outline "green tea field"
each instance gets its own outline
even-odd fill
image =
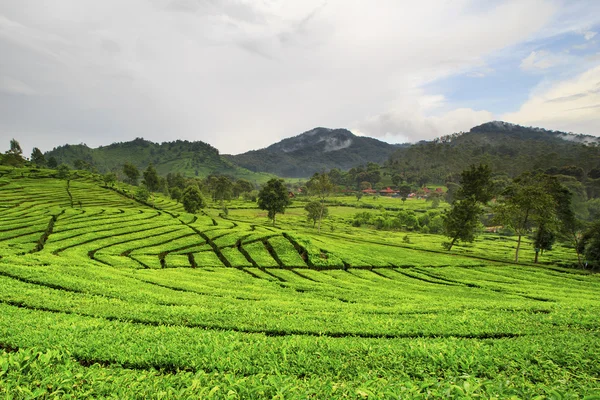
[[[523,250],[523,264],[512,264],[514,238],[486,234],[471,245],[457,246],[449,253],[441,248],[442,236],[412,233],[378,231],[349,225],[350,206],[331,207],[331,219],[320,233],[306,223],[302,204],[288,209],[276,228],[270,225],[263,211],[249,207],[232,208],[226,218],[218,208],[209,208],[195,215],[185,213],[180,204],[157,195],[154,208],[131,199],[124,190],[107,189],[91,175],[75,176],[67,192],[65,181],[53,178],[51,170],[0,169],[0,398],[31,399],[35,398],[276,399],[384,399],[490,398],[501,399],[600,399],[600,275],[562,267],[561,261],[575,257],[573,250],[559,247],[543,257],[544,265],[533,265],[531,245]],[[407,202],[407,207],[418,209],[418,204]]]

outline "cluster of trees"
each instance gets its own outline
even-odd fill
[[[393,230],[412,231],[424,233],[443,233],[443,212],[436,210],[429,210],[423,213],[417,213],[411,210],[404,210],[396,212],[391,212],[386,210],[381,206],[377,212],[367,211],[363,211],[355,214],[350,223],[356,227],[367,225],[382,230]]]
[[[584,268],[586,262],[596,266],[600,266],[597,247],[599,243],[598,222],[590,225],[578,217],[573,201],[573,192],[555,176],[537,172],[526,172],[520,175],[502,189],[494,184],[491,169],[486,165],[472,166],[461,173],[460,186],[455,193],[451,209],[444,214],[444,232],[451,240],[443,245],[449,250],[459,241],[472,242],[481,223],[481,217],[487,207],[492,215],[490,223],[510,228],[517,236],[514,262],[518,262],[523,236],[530,235],[536,253],[534,262],[538,262],[538,255],[545,250],[551,250],[556,240],[560,239],[571,244],[577,253],[579,265]],[[496,202],[490,205],[490,201],[495,198]]]
[[[421,142],[414,145],[401,147],[391,156],[384,166],[391,175],[398,175],[406,182],[421,186],[423,182],[442,184],[450,182],[458,183],[461,171],[473,164],[485,164],[490,166],[497,176],[504,176],[509,180],[527,171],[540,171],[552,176],[569,177],[580,183],[590,198],[600,197],[600,144],[595,137],[588,137],[590,144],[577,143],[579,136],[508,124],[490,123],[474,128],[470,132],[451,135],[429,142]]]
[[[134,164],[126,162],[122,167],[123,180],[131,185],[137,186],[141,175],[143,178],[135,196],[146,202],[153,193],[160,192],[183,204],[186,211],[193,213],[206,206],[205,197],[209,197],[215,202],[220,202],[223,207],[224,201],[236,199],[243,195],[247,198],[256,200],[256,192],[254,184],[244,179],[237,179],[224,175],[210,175],[204,179],[196,178],[186,178],[180,173],[169,173],[164,177],[159,176],[152,163],[141,173]],[[117,178],[113,171],[103,175],[106,186],[114,184]]]

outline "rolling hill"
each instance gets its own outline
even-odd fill
[[[445,182],[448,177],[459,173],[471,164],[484,163],[490,165],[494,171],[513,177],[527,170],[541,170],[554,175],[558,174],[574,176],[579,180],[587,178],[600,179],[600,138],[588,135],[580,135],[517,125],[499,121],[493,121],[475,127],[468,131],[440,137],[432,141],[423,141],[413,145],[397,149],[390,157],[387,164],[392,171],[414,181]]]
[[[317,172],[334,168],[347,169],[370,162],[383,163],[398,147],[373,138],[356,136],[346,129],[331,129],[319,127],[293,137],[288,138],[263,149],[251,151],[239,155],[225,156],[230,160],[240,166],[256,172],[266,172],[285,177],[308,177]]]
[[[156,143],[139,138],[132,141],[115,143],[97,148],[89,148],[85,144],[75,145],[64,145],[45,153],[46,160],[53,156],[59,164],[63,163],[73,166],[77,160],[81,160],[95,168],[100,172],[120,170],[125,162],[130,162],[142,170],[152,163],[159,174],[164,175],[168,173],[180,173],[185,176],[190,177],[196,176],[203,177],[212,174],[226,174],[234,177],[247,179],[256,183],[264,182],[272,176],[266,174],[256,173],[239,167],[220,155],[217,149],[206,143],[199,141],[192,142],[179,140],[171,142]]]

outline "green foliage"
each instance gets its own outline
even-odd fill
[[[468,242],[472,242],[475,238],[475,231],[479,224],[479,216],[481,213],[481,208],[477,202],[471,198],[454,201],[452,208],[443,216],[443,225],[444,233],[447,237],[451,238],[451,242],[445,242],[441,245],[450,251],[457,241]]]
[[[276,221],[276,213],[285,213],[285,209],[290,203],[290,201],[287,188],[286,188],[282,179],[271,179],[263,186],[258,195],[258,207],[263,210],[267,210],[269,219],[271,219],[274,226]]]
[[[584,232],[583,236],[578,244],[578,252],[584,255],[586,264],[585,265],[586,267],[600,269],[600,221],[596,221]]]
[[[456,241],[471,242],[475,239],[475,232],[479,224],[479,218],[482,213],[482,206],[492,199],[494,186],[491,180],[491,169],[486,165],[480,165],[478,166],[472,165],[467,169],[461,172],[460,185],[451,196],[453,198],[452,209],[445,214],[443,222],[444,232],[451,240],[442,244],[447,250],[451,250]]]
[[[313,229],[318,221],[320,221],[328,216],[329,212],[328,208],[318,201],[312,201],[307,203],[304,208],[307,212],[307,221],[313,221]]]
[[[117,180],[117,177],[115,173],[113,172],[108,172],[102,176],[105,186],[114,186]]]
[[[123,172],[125,175],[128,183],[132,185],[136,185],[140,175],[140,173],[137,167],[132,164],[128,162],[126,162],[123,166]]]
[[[160,187],[160,181],[156,170],[151,163],[146,169],[143,174],[144,179],[143,180],[143,184],[147,187],[148,191],[152,193],[158,191]]]
[[[13,138],[10,142],[10,147],[8,151],[4,154],[2,158],[0,158],[0,165],[5,165],[15,167],[20,167],[24,165],[25,161],[22,155],[22,150],[18,141]]]
[[[35,147],[34,147],[30,158],[32,163],[38,167],[42,167],[46,166],[46,160],[44,155],[40,150],[39,148]]]
[[[194,185],[189,185],[184,191],[182,197],[182,204],[186,212],[193,214],[206,206],[204,199],[198,187]]]
[[[233,191],[234,185],[231,179],[227,176],[222,175],[214,176],[214,175],[207,178],[208,183],[208,187],[212,194],[213,201],[218,201],[231,200],[233,195]]]
[[[149,190],[144,186],[140,186],[136,188],[135,197],[137,199],[141,201],[145,202],[149,199],[151,194]]]
[[[52,156],[61,162],[73,165],[75,161],[79,159],[84,161],[101,172],[113,171],[120,168],[125,164],[129,163],[141,171],[152,163],[156,169],[157,173],[162,176],[179,174],[187,178],[196,176],[201,178],[214,174],[229,175],[234,177],[247,179],[253,182],[264,182],[273,176],[266,174],[254,173],[243,168],[238,167],[219,154],[218,150],[206,143],[198,141],[194,142],[178,140],[171,142],[155,143],[139,138],[129,142],[115,143],[110,145],[92,149],[84,145],[66,145],[58,147],[47,153],[46,157]],[[178,185],[182,191],[185,186]]]
[[[58,163],[55,157],[51,156],[49,158],[48,156],[47,166],[52,169],[57,168],[58,164]]]
[[[58,166],[57,171],[57,177],[60,179],[66,180],[70,179],[71,173],[70,169],[66,164],[62,164]]]
[[[233,197],[235,198],[239,198],[239,196],[243,194],[252,192],[255,188],[253,184],[247,180],[243,179],[238,179],[233,186],[232,193],[233,191]]]
[[[177,201],[178,204],[181,199],[182,199],[183,194],[182,190],[178,187],[173,187],[170,191],[170,195],[173,200]]]
[[[515,262],[518,262],[521,239],[531,228],[544,226],[543,230],[556,230],[555,225],[557,216],[566,213],[570,208],[570,196],[568,192],[563,191],[561,185],[553,178],[543,174],[535,174],[525,173],[518,177],[504,191],[501,199],[495,207],[495,221],[507,226],[514,230],[518,236],[518,240],[515,252]]]
[[[391,174],[397,174],[410,183],[418,183],[420,179],[441,184],[448,181],[448,177],[457,175],[471,165],[486,164],[497,174],[505,174],[510,177],[516,177],[524,172],[540,169],[550,174],[559,174],[566,173],[579,179],[592,191],[591,180],[585,176],[600,164],[600,146],[581,144],[586,140],[598,143],[595,137],[548,131],[538,128],[526,127],[499,122],[491,122],[474,128],[467,132],[444,136],[429,142],[424,142],[398,148],[390,157],[387,165]],[[600,196],[599,190],[593,197]]]

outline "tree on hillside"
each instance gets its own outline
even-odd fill
[[[44,167],[46,164],[45,156],[44,155],[40,150],[39,148],[35,147],[34,147],[32,151],[31,158],[31,162],[37,166],[40,167]]]
[[[539,174],[524,173],[515,179],[512,184],[508,186],[502,194],[502,197],[494,209],[495,213],[494,220],[501,224],[512,228],[516,233],[518,237],[515,253],[515,262],[519,262],[519,254],[522,238],[531,228],[540,226],[545,224],[549,226],[556,214],[556,205],[555,200],[549,192],[545,175]]]
[[[581,240],[578,245],[579,247],[578,252],[584,255],[586,263],[584,265],[585,267],[598,269],[600,266],[600,221],[595,221],[584,233]]]
[[[157,172],[151,162],[143,173],[143,183],[146,187],[150,193],[157,192],[160,186],[160,181]]]
[[[409,185],[400,185],[398,188],[398,193],[400,196],[403,202],[406,201],[407,198],[410,194],[412,189],[411,188]]]
[[[309,194],[314,195],[318,198],[320,205],[320,209],[318,221],[318,230],[320,233],[321,227],[321,223],[324,216],[326,207],[325,205],[325,201],[332,191],[334,187],[326,173],[315,173],[307,183],[307,187]]]
[[[125,174],[127,182],[132,185],[137,185],[137,183],[140,173],[138,169],[133,164],[126,162],[123,166],[123,173]]]
[[[21,156],[22,154],[22,149],[19,143],[16,139],[12,138],[10,142],[10,148],[7,152],[7,154],[12,154]]]
[[[181,199],[183,194],[180,188],[176,186],[177,187],[173,187],[170,191],[170,195],[173,200],[177,200],[176,201],[178,204]]]
[[[199,189],[196,185],[189,185],[184,191],[182,197],[182,203],[184,208],[186,212],[193,214],[206,206],[204,199]]]
[[[253,184],[247,180],[243,179],[238,179],[235,183],[233,187],[233,197],[237,199],[241,195],[245,193],[248,193],[254,190],[254,184]]]
[[[461,185],[456,191],[454,196],[455,200],[452,204],[452,208],[443,216],[444,220],[444,234],[452,240],[442,244],[447,250],[451,250],[453,246],[457,241],[470,242],[474,241],[476,228],[479,224],[479,218],[482,212],[482,206],[491,200],[493,196],[493,185],[491,179],[491,169],[486,165],[471,165],[469,169],[465,170],[461,173]]]
[[[11,166],[15,167],[19,167],[23,165],[25,161],[22,156],[22,150],[18,141],[13,138],[10,142],[10,149],[7,151],[2,159],[2,164]]]
[[[533,237],[533,243],[535,254],[534,263],[538,262],[540,252],[543,254],[544,251],[551,251],[556,238],[556,236],[553,230],[549,228],[546,224],[542,222],[539,226],[535,233]]]
[[[233,192],[233,183],[229,177],[224,175],[219,175],[221,176],[211,177],[214,178],[210,180],[210,184],[212,191],[213,201],[220,201],[222,205],[224,200],[230,200],[232,196]]]
[[[468,242],[472,242],[475,238],[475,233],[479,223],[479,216],[481,213],[481,208],[477,202],[473,199],[469,198],[470,199],[458,200],[453,203],[452,208],[443,215],[443,226],[444,234],[451,239],[450,242],[441,243],[447,250],[451,250],[454,245],[457,241]]]
[[[60,179],[69,180],[70,178],[70,168],[65,164],[61,164],[57,169],[57,177]]]
[[[317,221],[321,221],[323,218],[327,218],[328,214],[328,208],[323,206],[319,201],[312,201],[307,204],[304,208],[307,212],[307,221],[313,221],[313,229],[315,226]]]
[[[55,157],[54,156],[50,156],[48,159],[47,164],[48,168],[55,169],[53,168],[57,168],[58,164],[58,163]]]
[[[276,222],[276,213],[285,213],[285,209],[290,203],[287,188],[286,188],[282,179],[273,178],[266,183],[260,191],[258,195],[258,205],[260,209],[268,211],[268,218],[272,220],[274,227]]]
[[[112,186],[114,186],[115,181],[116,183],[117,178],[116,174],[113,172],[108,172],[102,176],[102,178],[105,184],[105,187]]]

